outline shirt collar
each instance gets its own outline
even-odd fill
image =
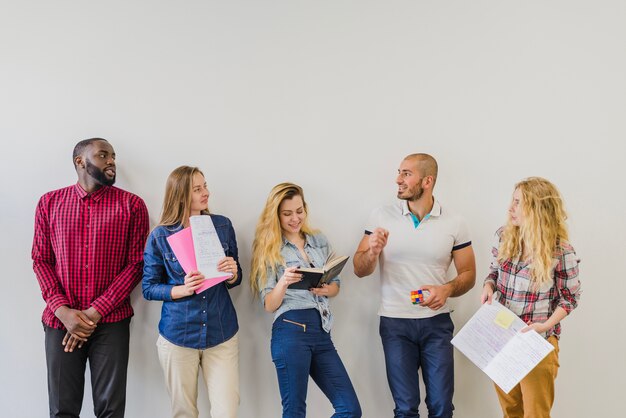
[[[90,193],[86,192],[77,181],[74,188],[77,195],[79,199],[83,200],[89,197],[95,201],[99,201],[110,188],[110,186],[103,186],[94,192]]]
[[[432,217],[436,217],[440,216],[442,211],[440,203],[435,198],[433,206],[429,214]],[[401,204],[402,214],[404,216],[410,216],[411,212],[408,206],[408,201],[405,200],[401,200]]]
[[[289,244],[295,247],[295,245],[289,241],[283,236],[285,235],[281,235],[282,239],[282,246],[281,248]],[[305,243],[304,247],[311,246],[310,237],[308,234],[305,234]]]

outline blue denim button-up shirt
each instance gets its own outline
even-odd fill
[[[181,230],[183,226],[158,226],[149,235],[144,254],[144,263],[142,287],[143,294],[146,299],[163,301],[159,332],[163,337],[174,344],[187,348],[204,349],[218,345],[234,336],[238,329],[237,316],[228,289],[241,284],[242,272],[238,259],[238,251],[234,229],[229,219],[223,216],[211,214],[211,217],[226,255],[234,258],[238,267],[238,280],[231,285],[223,282],[198,294],[178,299],[172,300],[171,291],[174,286],[184,284],[185,272],[176,258],[167,241],[167,237]]]
[[[330,310],[328,297],[324,296],[317,296],[308,290],[294,289],[288,288],[283,299],[282,303],[279,308],[275,311],[274,320],[284,313],[290,310],[301,309],[308,309],[313,308],[318,310],[320,314],[323,328],[327,333],[331,331],[333,320],[333,316]],[[276,285],[286,268],[295,266],[304,267],[309,267],[308,263],[304,260],[297,247],[283,237],[283,243],[281,249],[281,255],[285,261],[285,265],[277,266],[275,274],[269,267],[267,271],[267,282],[265,288],[261,289],[260,293],[262,303],[265,304],[265,297]],[[311,235],[306,235],[306,239],[304,250],[314,267],[318,268],[322,268],[331,250],[326,237],[322,233]],[[340,277],[335,277],[329,281],[340,284]]]

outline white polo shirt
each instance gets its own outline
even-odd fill
[[[406,200],[400,200],[395,204],[375,209],[370,216],[365,233],[370,234],[375,228],[380,227],[389,231],[388,241],[379,258],[381,283],[381,303],[378,314],[382,316],[397,318],[426,318],[450,311],[447,304],[437,311],[413,304],[411,298],[411,291],[415,291],[424,285],[442,285],[448,282],[446,273],[452,261],[452,251],[471,245],[467,225],[461,217],[442,209],[441,205],[435,200],[432,210],[420,223],[410,211]]]

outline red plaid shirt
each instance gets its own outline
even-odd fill
[[[571,245],[566,242],[559,242],[553,257],[553,280],[543,285],[537,290],[533,290],[530,273],[530,263],[517,259],[513,260],[509,259],[501,263],[497,261],[503,227],[496,232],[496,241],[492,248],[492,259],[489,273],[484,282],[495,286],[497,291],[496,300],[516,314],[526,323],[536,322],[543,323],[552,315],[557,307],[563,308],[568,314],[577,307],[581,292],[580,286],[578,265],[580,261]],[[552,335],[559,337],[561,332],[561,327],[560,323],[542,335],[547,338]]]
[[[42,318],[43,323],[54,328],[64,329],[63,323],[53,314],[62,304],[74,309],[83,310],[92,306],[101,314],[103,323],[118,322],[133,315],[129,295],[141,278],[143,263],[142,257],[148,230],[148,213],[144,202],[138,196],[114,187],[105,186],[89,195],[77,184],[72,186],[47,193],[41,197],[36,210],[34,238],[32,252],[33,265],[46,305]]]

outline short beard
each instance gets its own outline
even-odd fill
[[[402,197],[400,192],[397,194],[397,198],[403,200],[410,201],[414,201],[418,200],[423,196],[424,192],[424,188],[420,185],[418,184],[414,190],[409,190],[414,193],[413,194],[407,197]]]
[[[116,179],[115,176],[111,179],[108,178],[103,171],[99,169],[88,160],[90,159],[86,159],[86,172],[98,183],[105,186],[112,186],[115,182]]]

